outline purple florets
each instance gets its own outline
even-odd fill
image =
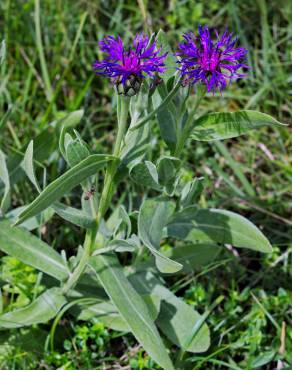
[[[96,61],[92,66],[97,74],[112,78],[115,84],[122,84],[125,86],[129,80],[131,85],[140,81],[146,75],[153,77],[158,73],[163,73],[165,70],[165,66],[164,61],[166,57],[167,53],[160,55],[161,48],[157,48],[156,41],[149,42],[149,37],[143,34],[137,34],[133,42],[133,46],[126,49],[120,37],[107,36],[102,40],[99,43],[100,50],[107,54],[104,60],[100,61]]]
[[[247,51],[245,48],[234,47],[238,38],[232,38],[232,34],[225,31],[221,37],[215,29],[216,40],[212,41],[209,30],[207,26],[203,27],[199,26],[199,34],[197,37],[192,33],[187,33],[183,35],[184,39],[183,43],[179,44],[179,51],[176,55],[180,57],[179,63],[180,67],[179,69],[185,85],[189,83],[193,84],[200,82],[206,85],[208,92],[219,90],[220,91],[225,89],[228,81],[246,76],[238,71],[242,68],[248,68],[244,62]]]

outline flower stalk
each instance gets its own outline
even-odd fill
[[[104,186],[102,192],[98,212],[96,217],[97,225],[99,225],[101,220],[104,216],[109,206],[113,191],[113,183],[116,172],[118,165],[118,159],[110,163],[107,169],[104,182]],[[118,97],[119,101],[118,108],[120,105],[120,109],[118,109],[118,131],[113,153],[115,157],[119,158],[122,146],[122,142],[126,132],[127,120],[129,109],[130,99],[127,97]]]
[[[196,100],[195,105],[191,110],[188,115],[187,121],[186,122],[183,128],[178,127],[177,134],[178,138],[176,147],[174,155],[177,157],[179,157],[184,146],[186,141],[190,135],[191,131],[193,127],[194,119],[194,117],[200,104],[206,93],[206,89],[205,89],[201,85],[201,87],[197,89],[197,96]]]
[[[101,219],[103,218],[109,206],[113,194],[114,186],[113,181],[120,161],[116,160],[110,163],[107,168],[105,177],[104,184],[96,217],[96,222],[93,228],[87,231],[85,238],[83,254],[76,268],[68,280],[63,287],[63,292],[66,293],[76,284],[84,271],[89,260],[96,247],[95,243]],[[130,98],[126,97],[118,97],[118,131],[113,151],[113,155],[118,158],[119,158],[121,151],[124,136],[126,132],[128,115],[130,102]]]

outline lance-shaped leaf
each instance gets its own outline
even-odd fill
[[[2,220],[0,223],[0,250],[18,259],[24,263],[36,268],[37,269],[62,281],[68,278],[69,272],[62,258],[54,249],[26,230],[18,227],[13,228],[11,222],[7,220]]]
[[[26,307],[12,311],[13,312],[8,312],[0,316],[0,328],[17,328],[25,326],[29,326],[34,324],[45,323],[56,316],[61,308],[66,303],[66,299],[62,294],[61,289],[57,288],[53,288],[46,291],[42,294],[34,301]]]
[[[83,181],[89,177],[96,174],[98,170],[105,166],[108,161],[116,159],[116,158],[112,156],[95,154],[88,157],[73,167],[46,187],[32,203],[20,214],[18,219],[16,225],[21,223],[27,219],[36,215],[44,210],[50,206],[57,200],[70,190],[78,185]]]
[[[129,282],[124,274],[122,269],[115,255],[111,253],[107,255],[103,254],[91,258],[90,265],[96,272],[99,279],[108,295],[118,310],[120,314],[128,324],[132,332],[143,347],[148,353],[163,369],[170,370],[174,369],[163,343],[155,326],[152,320],[148,309],[140,295],[135,290]]]
[[[106,302],[99,303],[85,306],[85,305],[81,307],[81,311],[78,314],[77,319],[80,320],[87,321],[93,318],[98,318],[105,326],[109,328],[117,331],[128,332],[130,331],[129,327],[126,322],[119,313],[115,306],[110,302]]]
[[[167,186],[174,182],[177,172],[180,166],[181,161],[177,158],[168,156],[164,156],[159,159],[157,164],[158,172],[159,183],[165,186]]]
[[[60,124],[62,127],[60,134],[59,141],[59,148],[64,158],[66,158],[65,140],[65,136],[67,132],[70,128],[74,128],[81,120],[84,114],[84,110],[76,110],[76,111],[69,113],[66,117],[61,120]]]
[[[94,218],[89,217],[86,213],[81,210],[71,207],[59,202],[55,202],[52,206],[53,210],[63,219],[76,225],[83,228],[91,228],[95,223],[95,222]]]
[[[126,236],[128,239],[131,234],[132,229],[131,220],[125,208],[121,205],[119,208],[119,215],[120,217],[123,221],[123,223],[126,227]]]
[[[242,111],[222,113],[212,113],[204,115],[195,121],[191,137],[196,140],[203,141],[221,140],[236,137],[245,134],[250,130],[259,128],[263,126],[274,126],[278,127],[283,125],[282,124],[270,116],[266,114],[250,110],[242,110]]]
[[[34,159],[38,161],[38,162],[42,162],[48,158],[54,149],[57,141],[56,138],[56,132],[53,127],[49,127],[49,128],[45,130],[39,135],[34,139]],[[27,143],[22,149],[21,147],[21,151],[8,158],[7,162],[8,172],[9,170],[10,180],[11,186],[15,184],[23,178],[25,174],[21,167],[22,162],[24,157],[22,153],[24,153],[27,148]],[[0,183],[0,193],[2,188]]]
[[[246,248],[266,253],[271,252],[272,248],[268,240],[258,228],[247,219],[233,212],[219,209],[199,209],[193,206],[185,209],[175,214],[167,225],[167,235],[176,238],[181,239],[195,243],[206,242],[216,242],[224,244],[231,244],[237,247]]]
[[[69,114],[61,120],[53,122],[49,127],[41,132],[34,140],[34,159],[40,163],[49,158],[50,155],[56,147],[58,134],[59,135],[61,137],[63,133],[59,134],[59,125],[67,127],[74,127],[81,119],[83,114],[83,110],[79,110]],[[8,157],[7,164],[10,176],[10,180],[11,186],[21,180],[24,176],[24,172],[21,168],[21,164],[23,160],[23,154],[29,144],[25,144],[19,152],[10,157]],[[0,193],[2,190],[2,185],[0,182]]]
[[[33,184],[38,191],[39,192],[41,192],[41,190],[36,177],[34,168],[33,159],[33,140],[31,140],[26,150],[22,164],[22,167],[32,184]]]
[[[156,321],[157,325],[161,330],[173,343],[182,348],[186,348],[187,351],[197,353],[206,351],[210,344],[210,337],[209,330],[206,324],[203,324],[192,338],[193,329],[201,320],[201,315],[190,306],[175,296],[172,292],[162,285],[160,281],[150,272],[133,273],[129,278],[137,291],[141,294],[153,294],[161,298],[161,306],[159,315]]]
[[[132,180],[136,182],[137,184],[157,190],[161,190],[163,188],[159,185],[158,180],[158,173],[156,167],[153,163],[149,161],[144,161],[146,162],[140,162],[133,166],[130,172],[130,176]]]
[[[159,89],[156,89],[152,96],[152,100],[153,106],[157,111],[157,118],[160,130],[161,135],[166,144],[168,145],[171,150],[174,150],[177,140],[177,134],[175,117],[173,113],[170,108],[172,103],[171,101],[163,106],[162,107],[162,103],[168,95],[165,86],[160,86]]]
[[[109,242],[108,247],[108,248],[112,248],[114,251],[123,253],[124,252],[133,252],[139,246],[137,246],[135,238],[131,239],[131,238],[127,239],[114,239]]]
[[[183,188],[181,192],[180,203],[182,207],[183,208],[187,208],[186,207],[196,203],[196,202],[200,196],[204,188],[204,179],[205,178],[201,177],[199,178],[195,178],[187,183],[186,184]]]
[[[178,159],[174,157],[167,156],[163,156],[158,160],[157,164],[158,172],[159,184],[163,185],[166,193],[171,196],[175,193],[175,190],[179,182],[180,178],[177,174],[178,174],[178,169],[179,171],[181,161]]]
[[[185,272],[193,272],[202,269],[202,267],[207,265],[213,262],[219,254],[221,247],[215,244],[191,244],[175,247],[162,252],[168,258],[179,263],[183,266],[182,271]],[[135,266],[135,271],[141,272],[142,271],[148,271],[149,269],[154,267],[155,262],[150,259],[146,261],[141,262]]]
[[[31,231],[37,229],[50,220],[53,216],[55,212],[52,208],[48,208],[41,214],[35,216],[29,219],[22,223],[21,227],[27,229],[25,230]],[[5,215],[6,219],[10,220],[12,224],[14,223],[20,213],[26,208],[25,206],[21,206],[13,209],[10,211]]]
[[[109,301],[87,305],[82,305],[81,310],[78,314],[78,320],[82,320],[86,321],[95,317],[96,317],[105,324],[105,326],[118,331],[128,332],[131,331],[130,327],[120,314],[116,307]],[[158,315],[160,308],[160,298],[154,295],[147,295],[149,294],[141,296],[143,300],[147,306],[152,320],[155,321]]]
[[[10,182],[8,170],[6,165],[6,161],[4,153],[0,150],[0,184],[2,180],[5,187],[4,189],[4,193],[2,199],[0,203],[0,216],[5,214],[8,209],[10,206]]]
[[[6,55],[6,44],[5,40],[2,40],[0,48],[0,65],[4,62]]]
[[[197,244],[195,245],[186,245],[172,248],[165,252],[163,252],[167,257],[180,263],[183,265],[183,271],[188,272],[193,272],[193,271],[201,268],[206,265],[210,263],[218,256],[220,249],[219,245],[213,244]]]
[[[168,258],[158,250],[162,236],[163,229],[174,212],[175,207],[173,203],[162,199],[154,200],[151,199],[144,201],[140,209],[138,220],[138,228],[139,236],[143,243],[150,251],[154,255],[157,267],[162,273],[173,273],[181,270],[182,266],[181,264]]]
[[[89,156],[90,154],[89,150],[84,142],[79,138],[77,138],[70,142],[66,147],[66,155],[67,161],[72,168],[74,166]]]

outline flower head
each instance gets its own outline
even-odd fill
[[[160,55],[161,48],[157,48],[156,41],[149,42],[149,37],[143,34],[137,34],[134,40],[132,47],[126,48],[125,47],[120,37],[107,36],[98,43],[101,51],[108,55],[103,60],[94,62],[93,67],[97,74],[110,77],[117,86],[119,93],[124,93],[128,95],[133,95],[138,92],[140,87],[142,78],[147,75],[153,78],[158,73],[163,73],[165,70],[164,60],[166,57],[167,53]]]
[[[200,82],[206,85],[208,92],[219,90],[221,91],[225,89],[228,81],[246,76],[238,71],[243,67],[248,68],[244,61],[247,51],[245,48],[236,47],[237,38],[233,38],[232,34],[225,31],[221,37],[215,29],[216,41],[211,40],[210,32],[207,26],[203,27],[199,26],[198,36],[195,36],[194,33],[187,33],[183,35],[184,41],[179,46],[179,51],[176,55],[180,57],[179,63],[180,65],[180,72],[185,84],[190,83],[194,84]]]

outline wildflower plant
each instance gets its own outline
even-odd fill
[[[268,115],[255,111],[211,112],[198,116],[198,107],[203,99],[215,99],[213,91],[224,91],[230,81],[244,76],[246,49],[236,46],[236,40],[227,32],[212,40],[209,28],[200,28],[197,36],[192,33],[185,34],[175,53],[170,50],[166,36],[162,31],[150,37],[141,34],[136,36],[131,47],[126,46],[119,36],[107,36],[99,43],[104,59],[93,63],[94,71],[100,76],[109,78],[114,86],[117,104],[116,138],[112,154],[94,152],[74,128],[83,116],[83,111],[73,112],[60,122],[59,148],[68,168],[64,173],[42,188],[35,175],[33,157],[39,161],[41,143],[49,141],[51,127],[28,145],[23,156],[17,155],[11,175],[4,154],[0,152],[0,176],[3,183],[0,228],[0,250],[39,270],[44,274],[42,282],[48,288],[26,307],[1,314],[0,328],[14,328],[43,323],[54,319],[49,341],[53,347],[55,327],[64,313],[68,312],[83,321],[96,316],[107,327],[124,332],[131,332],[156,363],[166,370],[184,368],[183,359],[185,352],[201,353],[207,350],[210,344],[210,335],[206,319],[211,310],[223,300],[220,295],[204,314],[197,312],[168,289],[164,278],[171,274],[184,274],[214,260],[225,244],[265,253],[271,252],[271,245],[261,231],[247,219],[228,210],[201,208],[197,202],[203,189],[202,179],[194,178],[186,183],[180,175],[183,165],[181,158],[182,150],[190,139],[194,142],[220,140],[236,137],[263,126],[276,126],[280,123]],[[76,255],[68,258],[65,252],[59,253],[31,232],[48,222],[54,214],[86,231],[83,246],[76,246]],[[11,189],[21,178],[23,170],[39,194],[32,203],[23,208],[9,211]],[[144,195],[133,202],[122,203],[117,195],[123,180],[142,187]],[[166,148],[164,156],[154,157],[153,127],[158,124]],[[80,210],[66,204],[61,199],[74,188],[79,189],[81,204]],[[166,239],[171,247],[166,251],[159,247]]]

